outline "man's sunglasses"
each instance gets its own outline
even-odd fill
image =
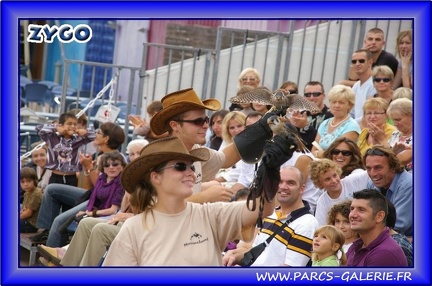
[[[304,93],[304,96],[307,97],[311,97],[311,96],[315,97],[319,97],[322,93],[323,92],[307,92],[309,93]]]
[[[371,148],[366,151],[366,155],[371,155],[384,156],[385,154],[384,152],[378,149]]]
[[[364,59],[361,59],[357,60],[351,60],[352,65],[353,64],[356,64],[358,62],[362,64],[363,64],[367,61]]]
[[[348,157],[346,156],[350,156],[354,153],[350,152],[352,151],[346,150],[333,149],[331,152],[332,155],[340,155],[338,154],[342,153],[342,155]]]
[[[173,165],[166,166],[158,170],[163,170],[169,168],[173,168],[177,171],[182,172],[187,171],[185,170],[189,167],[194,173],[195,171],[195,166],[193,164],[189,164],[189,165],[183,162],[178,162]]]
[[[174,121],[181,122],[185,122],[192,123],[197,126],[203,126],[205,122],[206,123],[209,124],[210,120],[208,116],[204,117],[206,118],[197,118],[193,120],[181,120],[179,119]]]

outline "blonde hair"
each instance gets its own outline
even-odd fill
[[[401,57],[401,56],[399,48],[399,44],[404,37],[408,36],[412,44],[412,31],[410,28],[409,30],[405,30],[400,32],[397,37],[396,42],[396,54],[400,59]]]
[[[395,112],[398,112],[406,116],[412,116],[412,101],[406,98],[398,98],[400,99],[393,100],[390,104],[387,110],[387,114],[390,118],[391,116],[391,114]]]
[[[339,177],[342,173],[342,172],[341,168],[335,163],[331,160],[324,158],[326,159],[322,159],[313,161],[309,164],[308,169],[309,176],[313,183],[317,188],[321,188],[320,177],[320,175],[330,170],[335,170]]]
[[[354,107],[355,101],[355,94],[351,87],[350,87],[343,85],[335,85],[329,90],[328,94],[328,98],[329,102],[336,101],[342,99],[344,99],[348,101],[351,106],[351,108]]]
[[[407,87],[400,87],[395,90],[394,89],[393,96],[393,100],[395,100],[401,98],[406,98],[410,100],[412,100],[412,89],[411,89]]]
[[[254,76],[255,74],[257,84],[259,84],[261,82],[261,78],[259,72],[254,68],[250,67],[245,69],[244,69],[240,74],[238,79],[240,88],[242,85],[243,87],[242,79],[245,75],[246,74],[250,72],[254,73]]]
[[[243,112],[237,111],[233,111],[226,114],[226,115],[223,120],[222,125],[222,138],[227,142],[225,143],[230,143],[233,141],[232,136],[229,132],[229,126],[228,126],[230,121],[233,120],[238,123],[244,126],[245,126],[246,116]]]
[[[375,66],[372,70],[372,77],[376,77],[378,74],[382,74],[385,76],[390,78],[391,79],[391,83],[394,79],[394,74],[392,70],[388,66],[384,65],[379,65],[381,66]]]
[[[345,253],[343,249],[343,246],[345,242],[345,238],[342,232],[334,226],[332,225],[324,225],[317,229],[314,234],[314,237],[320,234],[323,234],[329,238],[332,244],[332,248],[335,244],[339,244],[339,245],[338,249],[334,252],[334,254],[337,258],[337,251],[341,251],[342,254],[340,258],[338,258],[340,267],[341,266],[345,266],[347,262],[347,258]],[[312,252],[312,260],[315,261],[317,260],[316,254]]]
[[[363,106],[363,112],[365,113],[367,110],[375,108],[379,109],[383,109],[385,113],[387,110],[389,105],[387,101],[385,99],[378,97],[374,97],[376,98],[371,98],[367,99]]]

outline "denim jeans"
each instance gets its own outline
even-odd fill
[[[66,206],[67,208],[71,208],[75,206],[76,200],[82,196],[86,190],[69,185],[59,184],[50,184],[45,188],[40,209],[38,216],[37,223],[37,227],[43,229],[50,229],[52,224],[54,220],[60,213],[62,206]]]
[[[71,216],[76,215],[77,212],[86,210],[89,201],[86,201],[58,215],[54,220],[50,229],[46,245],[50,247],[61,247],[66,245],[69,236],[68,232],[63,233],[59,233],[59,229]]]

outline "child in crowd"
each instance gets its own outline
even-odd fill
[[[57,183],[77,186],[78,180],[76,173],[80,171],[80,166],[78,152],[81,146],[83,146],[95,139],[95,132],[91,129],[85,129],[79,126],[76,116],[73,113],[67,112],[60,115],[58,122],[58,124],[50,124],[40,125],[36,127],[36,131],[43,141],[46,142],[48,153],[46,168],[53,171],[48,183]]]
[[[347,258],[342,248],[345,242],[345,238],[342,232],[334,226],[330,225],[326,225],[319,228],[315,231],[313,242],[312,267],[327,266],[342,266],[346,265]],[[338,251],[343,252],[341,257],[339,260],[337,255]]]
[[[24,198],[22,208],[20,211],[20,233],[28,233],[37,232],[36,222],[38,215],[42,199],[42,194],[41,189],[37,187],[38,179],[36,171],[32,168],[28,167],[25,167],[20,170],[20,184],[21,188],[24,192]]]
[[[357,232],[353,231],[350,226],[349,216],[351,203],[351,200],[347,200],[333,206],[328,213],[327,222],[328,225],[333,225],[337,228],[343,233],[345,238],[345,242],[343,246],[344,253],[348,253],[347,252],[349,248],[355,240],[359,238]]]

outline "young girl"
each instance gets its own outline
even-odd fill
[[[52,124],[48,124],[37,126],[36,130],[41,139],[46,142],[48,153],[49,151],[46,168],[53,171],[48,183],[57,183],[77,186],[78,180],[75,172],[79,172],[79,160],[78,151],[80,147],[94,140],[95,138],[95,134],[93,130],[89,130],[78,128],[78,121],[75,115],[69,112],[61,114],[57,125]]]
[[[345,242],[345,238],[342,232],[334,226],[330,225],[326,225],[317,229],[314,235],[313,244],[312,262],[312,266],[316,267],[323,266],[342,266],[346,265],[347,259],[342,247]],[[342,255],[339,260],[337,256],[338,251],[342,251]]]
[[[345,242],[342,248],[346,254],[349,248],[355,240],[359,238],[358,234],[355,231],[351,230],[349,219],[350,208],[351,204],[351,200],[347,200],[333,206],[328,213],[327,224],[333,225],[337,228],[343,233],[345,238]]]
[[[33,168],[25,167],[20,170],[20,182],[21,188],[24,192],[24,197],[23,204],[22,208],[20,212],[20,233],[26,233],[37,232],[36,223],[42,199],[42,194],[41,189],[37,187],[38,182],[38,178],[36,172]]]

